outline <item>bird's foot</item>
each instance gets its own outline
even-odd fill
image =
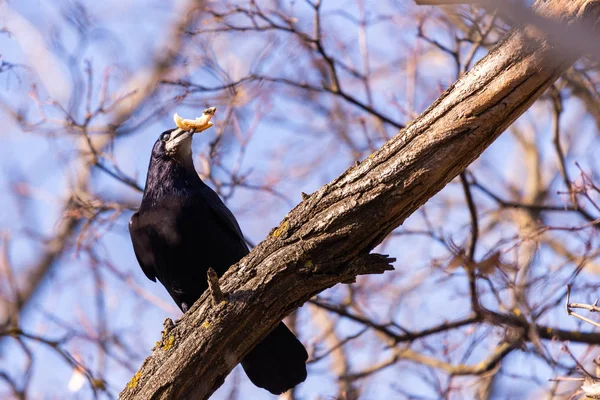
[[[209,292],[211,296],[213,306],[216,306],[220,304],[225,301],[226,303],[226,295],[222,291],[219,284],[219,279],[216,273],[213,268],[208,268],[207,273],[207,277]]]

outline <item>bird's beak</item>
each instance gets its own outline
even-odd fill
[[[203,131],[211,127],[213,124],[210,120],[216,111],[216,106],[203,110],[202,116],[195,119],[183,119],[176,113],[174,116],[174,120],[178,128],[172,131],[170,138],[165,145],[167,153],[174,154],[181,148],[188,147],[182,145],[187,141],[191,142],[191,138],[193,134]]]
[[[165,144],[165,149],[168,154],[172,154],[177,153],[179,149],[183,147],[184,142],[191,141],[192,136],[194,132],[193,130],[188,131],[184,130],[178,128],[171,132],[170,138]]]

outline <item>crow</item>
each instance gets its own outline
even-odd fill
[[[182,311],[186,312],[208,287],[207,270],[212,267],[220,276],[249,252],[238,222],[216,193],[200,179],[194,167],[191,149],[192,138],[195,129],[186,130],[179,128],[162,132],[153,147],[149,165],[144,193],[139,210],[130,218],[129,229],[135,254],[143,272],[152,281],[159,280]],[[284,324],[280,323],[267,337],[248,353],[241,363],[250,380],[257,386],[265,389],[274,394],[281,394],[302,382],[307,378],[306,363],[308,355],[303,345]],[[208,121],[216,109],[211,108],[204,111]]]

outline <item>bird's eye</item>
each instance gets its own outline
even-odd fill
[[[170,137],[170,133],[166,132],[162,134],[160,138],[163,142],[166,142]]]

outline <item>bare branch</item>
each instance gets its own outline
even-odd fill
[[[418,118],[371,156],[325,186],[298,205],[267,238],[222,277],[221,285],[230,295],[230,302],[213,307],[206,292],[174,330],[175,344],[169,351],[156,350],[144,363],[135,380],[121,394],[121,398],[130,399],[194,397],[200,399],[208,398],[249,349],[286,315],[319,292],[338,283],[352,281],[357,275],[377,273],[390,269],[388,257],[367,254],[410,215],[462,171],[576,61],[576,54],[561,55],[545,38],[525,27],[511,31],[506,39],[452,86]],[[599,4],[588,0],[570,1],[557,0],[539,3],[539,12],[546,17],[575,23],[583,18],[597,20],[600,16]],[[502,345],[485,369],[492,368],[514,344]]]

